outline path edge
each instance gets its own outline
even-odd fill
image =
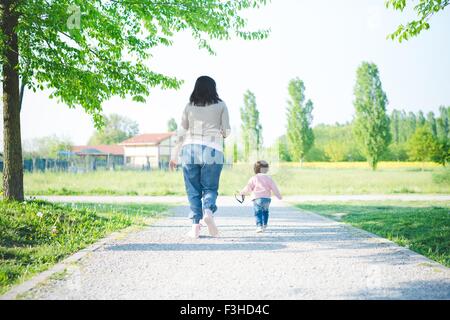
[[[421,258],[427,262],[434,267],[439,268],[445,270],[450,270],[450,268],[421,254],[410,249],[406,247],[400,245],[393,241],[376,234],[370,232],[366,230],[358,228],[350,224],[341,221],[337,221],[322,215],[316,212],[308,210],[303,209],[296,207],[296,203],[289,202],[285,202],[288,206],[299,212],[303,212],[308,214],[313,215],[332,222],[336,224],[344,226],[369,236],[372,238],[376,239],[377,242],[382,243],[388,243],[396,247],[401,251],[407,254],[411,257]]]
[[[154,221],[164,219],[174,214],[173,210],[169,207],[166,212],[167,214],[160,217],[162,218],[151,219],[151,222],[141,226],[139,225],[132,225],[120,230],[112,232],[105,237],[65,258],[48,269],[33,276],[29,279],[14,286],[4,294],[0,296],[0,300],[20,300],[20,297],[48,280],[57,273],[66,271],[70,266],[79,261],[91,253],[99,249],[108,243],[121,237],[126,236],[133,232],[142,230],[152,225]]]

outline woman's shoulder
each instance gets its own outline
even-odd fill
[[[217,101],[217,102],[210,105],[209,106],[224,108],[225,107],[226,109],[226,103],[222,100],[221,100]]]
[[[220,111],[221,112],[226,109],[227,109],[226,103],[223,101],[221,100],[216,103],[210,105],[207,107],[214,108],[218,108]]]
[[[227,106],[225,102],[221,100],[217,103],[217,104],[220,109],[220,112],[225,112],[223,111],[227,110]]]

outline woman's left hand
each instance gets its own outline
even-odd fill
[[[169,166],[171,170],[175,170],[177,168],[178,164],[176,160],[170,160],[169,165]]]

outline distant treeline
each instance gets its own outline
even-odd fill
[[[448,157],[449,143],[450,139],[449,130],[450,107],[440,107],[439,114],[419,112],[415,113],[402,110],[393,110],[389,117],[391,136],[391,142],[381,160],[388,161],[432,161],[441,162],[442,158]],[[359,147],[354,135],[353,123],[346,124],[320,125],[313,128],[314,136],[314,145],[305,156],[305,161],[365,161],[366,159]],[[287,147],[286,137],[282,136],[277,143],[281,160],[286,161],[292,160]]]

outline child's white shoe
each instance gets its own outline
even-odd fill
[[[203,220],[206,224],[208,228],[209,233],[211,236],[216,237],[219,233],[218,229],[215,223],[212,211],[208,209],[206,209],[204,213]]]
[[[266,232],[267,226],[267,225],[263,225],[262,227],[264,232],[265,230]]]
[[[256,230],[256,233],[263,233],[264,231],[263,227],[262,226],[258,226]]]
[[[198,239],[200,235],[200,224],[193,224],[192,227],[191,231],[188,233],[188,237],[195,239]]]

